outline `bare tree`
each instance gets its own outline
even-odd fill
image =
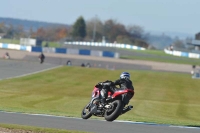
[[[144,31],[143,27],[142,27],[138,25],[130,25],[126,27],[127,30],[130,35],[135,38],[141,39],[143,34],[144,34]]]
[[[177,48],[185,48],[184,42],[180,40],[176,40],[173,44],[174,47]]]
[[[96,18],[93,18],[87,21],[86,23],[87,27],[86,25],[87,29],[87,35],[86,39],[90,41],[100,41],[102,40],[103,32],[103,24],[100,19],[99,19],[95,17]],[[95,33],[95,37],[94,35]]]
[[[116,39],[117,43],[131,44],[133,43],[129,36],[119,35],[119,37],[118,35]]]
[[[126,36],[128,35],[128,31],[127,33],[125,26],[123,24],[119,23],[115,20],[110,19],[106,21],[105,20],[104,27],[104,34],[110,42],[112,42],[116,41],[117,37],[121,35]]]

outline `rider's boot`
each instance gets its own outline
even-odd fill
[[[107,99],[103,98],[101,100],[101,106],[104,107],[105,105],[106,100]]]

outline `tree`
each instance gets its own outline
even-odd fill
[[[45,29],[41,27],[42,28],[37,29],[36,34],[36,38],[38,38],[42,40],[44,40],[46,35],[46,33]]]
[[[15,31],[13,26],[11,25],[9,25],[8,29],[7,27],[6,35],[3,37],[8,38],[13,38],[14,37],[14,33]]]
[[[131,41],[129,36],[127,36],[119,35],[119,37],[118,35],[116,39],[117,43],[129,44],[132,44],[132,41]]]
[[[15,27],[14,38],[15,38],[28,37],[25,35],[27,35],[26,31],[25,31],[23,26],[21,25],[19,25]]]
[[[143,34],[144,34],[144,31],[142,27],[138,25],[129,25],[128,27],[127,25],[127,30],[132,37],[136,38],[141,39]]]
[[[77,19],[77,20],[73,26],[72,36],[76,39],[78,39],[83,40],[81,39],[85,38],[86,34],[86,26],[84,18],[81,16]]]
[[[4,23],[0,23],[0,33],[4,33],[5,29],[5,27]]]
[[[173,44],[174,47],[177,48],[185,48],[184,42],[180,40],[176,40]]]
[[[112,42],[116,41],[117,37],[121,35],[121,36],[125,36],[129,34],[128,33],[126,30],[124,25],[120,23],[117,23],[117,21],[111,19],[106,21],[105,20],[104,27],[104,34],[109,41]]]
[[[67,28],[63,27],[61,27],[57,29],[56,32],[56,40],[59,40],[65,38],[67,35],[67,31],[68,33]]]
[[[87,34],[86,39],[90,41],[92,40],[94,41],[102,41],[103,31],[103,23],[99,19],[95,17],[96,18],[93,18],[89,20],[86,22],[87,30]],[[94,40],[93,39],[93,34],[95,34]]]

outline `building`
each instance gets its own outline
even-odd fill
[[[188,41],[187,44],[190,45],[194,46],[196,51],[200,51],[200,32],[195,35],[195,40]]]
[[[189,45],[190,45],[194,46],[196,51],[199,51],[200,49],[200,40],[192,40],[186,43]]]

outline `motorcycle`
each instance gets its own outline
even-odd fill
[[[110,86],[116,91],[112,92],[108,91],[108,98],[107,98],[105,103],[103,107],[101,101],[101,94],[100,92],[103,86],[99,84],[96,84],[93,89],[92,94],[91,101],[84,107],[82,111],[81,116],[84,119],[88,119],[92,116],[103,117],[108,121],[113,121],[119,117],[121,115],[131,110],[133,107],[132,105],[128,105],[129,101],[133,96],[134,94],[134,90],[130,89],[118,89],[114,86]]]

